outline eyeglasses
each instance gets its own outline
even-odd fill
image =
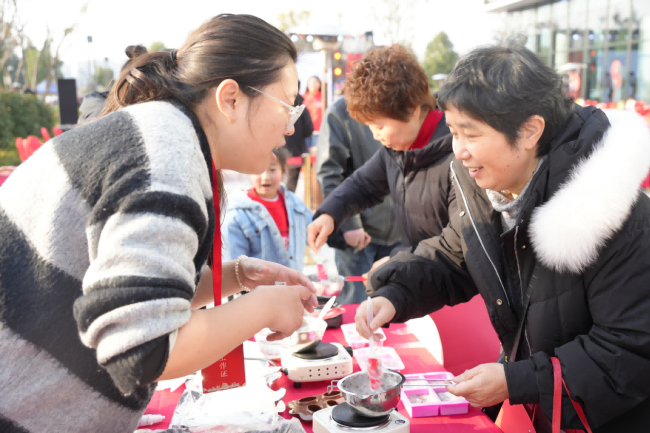
[[[290,117],[286,125],[286,130],[290,130],[295,123],[301,115],[305,109],[305,105],[303,104],[299,106],[292,106],[284,102],[279,99],[264,92],[256,88],[248,86],[249,88],[279,103],[286,108],[287,108],[290,114]]]

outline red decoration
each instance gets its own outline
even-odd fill
[[[40,129],[43,139],[44,142],[51,140],[51,137],[47,128],[43,127],[40,128]]]

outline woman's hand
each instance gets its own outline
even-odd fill
[[[318,251],[326,242],[328,238],[334,230],[335,224],[334,220],[330,215],[322,214],[318,218],[308,225],[307,229],[308,239],[308,244],[314,251]]]
[[[256,288],[259,286],[274,286],[276,282],[282,282],[290,286],[296,286],[298,285],[306,287],[312,295],[303,300],[304,308],[311,313],[314,311],[313,307],[318,305],[316,295],[316,289],[311,281],[304,275],[297,271],[275,263],[269,262],[254,258],[247,257],[241,259],[239,263],[240,269],[240,274],[242,285],[250,289]],[[284,286],[275,286],[279,288]]]
[[[349,246],[353,247],[357,247],[360,252],[365,247],[371,242],[371,236],[362,228],[358,229],[347,231],[343,233],[345,241]]]
[[[283,339],[289,336],[303,324],[304,306],[313,295],[308,289],[299,285],[288,286],[281,285],[279,286],[261,286],[249,295],[244,296],[244,298],[253,295],[260,298],[268,314],[268,319],[265,326],[275,332],[267,336],[267,341],[274,341]]]
[[[206,367],[227,354],[244,341],[249,339],[262,329],[268,327],[276,332],[267,337],[270,340],[278,340],[287,337],[303,324],[304,304],[313,296],[309,289],[301,285],[285,286],[264,285],[258,287],[252,292],[217,307],[208,309],[200,309],[193,311],[189,322],[179,328],[175,344],[169,355],[164,371],[158,380],[165,380],[184,376]]]
[[[509,394],[503,365],[499,363],[489,363],[480,365],[472,369],[466,371],[462,374],[452,379],[458,385],[453,385],[447,386],[447,390],[454,395],[464,397],[473,407],[489,407],[502,402],[509,398]]]
[[[369,329],[367,322],[367,301],[362,302],[358,308],[355,316],[356,328],[358,333],[364,338],[369,339],[379,327],[391,321],[396,314],[396,310],[392,303],[387,298],[381,297],[372,298],[373,312],[373,319]]]

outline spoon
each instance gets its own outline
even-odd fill
[[[342,278],[347,282],[362,282],[367,280],[367,278],[363,276],[350,276]]]
[[[381,388],[381,361],[379,356],[374,352],[374,335],[371,335],[369,340],[368,365],[368,375],[371,389],[376,390]],[[369,328],[374,315],[371,297],[368,297],[367,304],[367,323]]]
[[[326,282],[328,281],[328,277],[327,272],[323,263],[322,250],[317,251],[317,276],[318,280],[322,282]]]
[[[317,318],[322,321],[325,316],[330,310],[334,303],[336,299],[336,296],[332,296],[329,300],[324,306],[322,310],[319,314]]]

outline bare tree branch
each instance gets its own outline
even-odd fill
[[[85,15],[87,11],[90,2],[88,1],[82,5],[82,6],[75,22],[63,30],[63,33],[60,40],[59,40],[54,53],[50,53],[49,66],[46,81],[46,86],[45,95],[49,94],[49,90],[53,79],[59,78],[58,76],[57,67],[62,54],[61,50],[66,39],[76,30],[83,15]],[[49,41],[53,43],[53,38]]]
[[[21,50],[21,56],[17,67],[14,76],[14,82],[18,82],[22,68],[24,64],[25,56],[26,44],[28,40],[24,33],[24,25],[19,29],[17,29],[17,41],[19,46]]]
[[[0,60],[0,71],[3,71],[4,69],[5,64],[11,55],[15,46],[13,39],[6,43],[5,44],[4,48],[4,52]]]
[[[11,54],[15,46],[15,42],[12,35],[13,31],[14,23],[16,19],[16,12],[14,8],[11,14],[11,18],[8,18],[9,14],[9,1],[5,0],[2,0],[2,7],[0,10],[0,50],[3,54],[2,58],[0,58],[0,71],[4,70],[4,65]]]
[[[61,49],[66,38],[71,34],[72,34],[77,26],[77,24],[73,24],[72,26],[65,29],[63,35],[60,40],[56,48],[54,55],[50,60],[51,60],[46,80],[46,86],[45,95],[49,94],[50,87],[54,74],[54,78],[58,78],[57,67],[59,62]]]
[[[32,89],[35,89],[37,84],[37,78],[38,66],[47,47],[50,42],[51,38],[51,31],[48,25],[47,30],[46,37],[41,50],[38,50],[37,58],[32,71],[31,70],[32,75],[29,80],[29,84]],[[26,80],[27,83],[27,77]]]
[[[24,30],[27,23],[27,20],[20,16],[18,9],[17,0],[12,0],[15,15],[14,26],[14,36],[15,46],[19,46],[21,50],[21,56],[18,65],[14,74],[13,82],[19,82],[20,74],[22,70],[24,63],[26,46],[28,42],[28,39],[25,34]]]
[[[413,36],[413,28],[407,24],[413,18],[417,8],[418,0],[369,0],[369,9],[372,10],[372,16],[378,27],[377,31],[388,39],[389,44],[394,44],[399,43],[408,45],[412,42]]]
[[[16,17],[16,11],[15,7],[11,11],[11,2],[7,0],[2,0],[0,7],[0,53],[2,54],[0,58],[0,87],[4,87],[5,69],[5,64],[11,56],[15,47],[16,42],[13,36],[13,30]],[[7,78],[11,79],[10,74]]]

